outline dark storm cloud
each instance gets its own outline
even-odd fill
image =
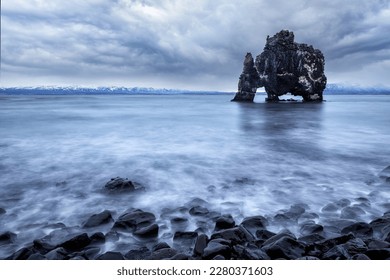
[[[63,1],[59,0],[42,1],[5,0],[2,4],[2,84],[8,85],[25,84],[140,85],[163,87],[205,88],[225,90],[235,90],[238,76],[241,71],[243,55],[248,51],[258,54],[262,51],[266,36],[274,34],[282,29],[294,30],[296,41],[312,44],[324,52],[326,59],[326,69],[330,82],[390,83],[383,79],[381,73],[390,71],[390,7],[388,1],[303,1],[257,1],[191,1],[187,0],[155,1],[119,0],[115,1],[93,0],[78,1],[74,0]]]

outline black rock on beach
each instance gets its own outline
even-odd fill
[[[243,217],[239,215],[219,213],[217,207],[200,198],[195,198],[178,207],[162,209],[160,213],[154,213],[145,209],[130,208],[122,213],[118,213],[105,209],[91,216],[78,226],[67,227],[63,224],[57,224],[48,234],[16,248],[15,242],[18,238],[18,234],[8,231],[0,233],[0,247],[14,249],[7,259],[18,260],[65,260],[69,259],[76,260],[92,259],[101,260],[134,260],[138,259],[157,260],[165,259],[178,260],[226,260],[231,259],[236,260],[300,259],[304,260],[327,259],[331,260],[346,259],[357,260],[382,259],[390,259],[390,211],[369,219],[363,218],[371,208],[370,196],[361,196],[354,199],[342,198],[328,203],[316,214],[307,204],[295,204],[286,209],[282,209],[272,214]],[[123,185],[126,181],[112,180]]]

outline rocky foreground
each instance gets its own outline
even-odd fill
[[[277,213],[273,216],[256,216],[246,217],[238,221],[228,214],[222,215],[212,210],[212,206],[202,199],[195,198],[181,207],[172,209],[162,209],[160,213],[153,213],[139,209],[129,209],[114,219],[116,214],[106,210],[87,218],[81,226],[69,228],[63,224],[55,224],[52,231],[47,235],[35,240],[11,254],[7,259],[18,260],[62,260],[66,259],[87,260],[91,259],[104,260],[151,260],[170,259],[174,260],[229,259],[259,260],[278,259],[301,259],[306,260],[329,259],[383,260],[390,259],[390,203],[384,206],[388,211],[368,222],[363,222],[359,218],[370,206],[370,197],[358,197],[353,200],[341,199],[325,205],[319,214],[310,211],[309,206],[302,204],[296,204],[285,210]],[[136,183],[126,179],[114,178],[104,186],[108,196],[139,191],[144,191],[143,187]],[[17,234],[3,231],[0,235],[0,247],[11,245],[17,238]],[[383,186],[388,187],[390,182],[390,165],[380,173],[380,178],[384,181]],[[196,230],[192,231],[187,230],[190,220],[196,224]],[[6,209],[0,209],[0,215],[7,215]],[[274,233],[275,224],[282,229]],[[165,220],[170,224],[168,232]]]

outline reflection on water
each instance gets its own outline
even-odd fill
[[[262,145],[268,152],[285,153],[299,153],[300,156],[315,157],[320,157],[325,156],[322,149],[319,145],[319,141],[322,136],[321,124],[322,124],[322,110],[324,103],[290,103],[252,103],[254,104],[242,103],[239,104],[241,125],[243,132],[242,136],[249,141],[252,141],[254,148],[258,145]]]

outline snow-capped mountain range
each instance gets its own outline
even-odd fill
[[[338,84],[328,84],[325,89],[324,94],[330,94],[351,95],[375,95],[390,94],[390,87],[378,86],[369,86],[371,87],[365,86],[354,85]]]
[[[233,94],[233,92],[207,91],[196,91],[175,89],[136,87],[119,87],[115,86],[111,87],[97,87],[61,86],[37,86],[35,87],[0,87],[0,94],[5,95],[21,95],[25,94],[48,95],[61,95],[84,94],[163,94]],[[365,87],[353,85],[335,84],[328,84],[323,94],[355,95],[373,95],[390,94],[390,87]],[[259,89],[258,94],[264,94],[263,89]]]
[[[0,90],[0,94],[34,94],[61,95],[84,94],[192,94],[212,94],[223,93],[225,92],[205,91],[194,91],[175,89],[170,89],[162,88],[158,89],[149,87],[150,88],[142,87],[119,87],[115,86],[111,87],[90,87],[68,86],[63,87],[61,86],[38,86],[36,87],[7,87],[9,88],[1,87]]]

